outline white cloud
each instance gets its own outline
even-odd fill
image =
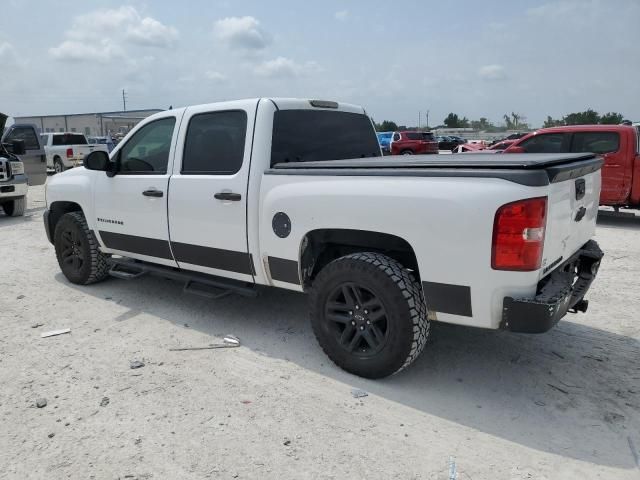
[[[152,17],[143,17],[133,6],[124,6],[117,9],[103,9],[76,16],[73,21],[71,26],[64,34],[68,38],[56,46],[49,49],[50,56],[58,60],[81,61],[107,61],[113,58],[125,56],[126,47],[130,45],[164,48],[171,46],[178,37],[178,31],[173,27],[165,25]]]
[[[178,36],[178,32],[174,27],[166,26],[160,22],[150,17],[146,17],[137,22],[132,23],[127,29],[126,37],[135,43],[146,46],[166,47],[171,46]]]
[[[315,62],[311,61],[300,64],[291,59],[284,57],[278,57],[274,59],[266,61],[256,66],[254,70],[257,75],[268,77],[295,77],[320,71],[319,65]]]
[[[233,47],[241,48],[251,50],[259,50],[264,48],[270,43],[271,39],[270,35],[261,28],[260,23],[257,19],[251,16],[246,16],[242,17],[229,17],[216,21],[214,25],[214,30],[218,38]]]
[[[483,66],[478,70],[478,74],[482,79],[487,80],[501,80],[506,78],[505,68],[501,65],[493,64]]]
[[[13,53],[13,46],[8,42],[1,42],[0,45],[0,57],[4,57]]]
[[[54,59],[74,62],[95,61],[93,62],[105,63],[115,58],[120,58],[124,57],[124,52],[117,46],[106,39],[96,43],[68,40],[55,47],[49,48],[49,53]]]
[[[334,16],[335,16],[336,19],[340,21],[346,21],[349,16],[349,11],[347,10],[340,10],[342,11],[337,11]]]
[[[216,71],[208,70],[210,71],[205,72],[205,77],[210,80],[218,82],[219,81],[223,81],[227,79],[226,75]]]

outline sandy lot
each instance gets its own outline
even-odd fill
[[[311,332],[304,295],[267,289],[256,299],[230,297],[214,301],[182,293],[181,284],[149,276],[130,282],[114,279],[82,289],[67,282],[60,272],[42,226],[43,188],[30,190],[29,210],[24,218],[0,218],[0,479],[118,479],[294,478],[449,479],[450,456],[455,460],[457,479],[639,479],[640,470],[633,452],[640,448],[640,219],[602,217],[596,237],[607,254],[599,277],[589,296],[591,307],[586,315],[570,315],[548,334],[528,336],[435,324],[428,349],[411,369],[384,381],[367,381],[342,372],[324,357]],[[206,346],[228,333],[237,335],[244,345],[237,349],[172,352],[167,349],[179,346]],[[70,327],[71,334],[41,339],[41,331]],[[354,399],[350,391],[355,387],[369,392],[368,397]],[[130,360],[144,360],[143,368],[130,369]],[[35,408],[37,398],[47,398],[46,408]]]

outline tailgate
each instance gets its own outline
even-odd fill
[[[578,177],[556,182],[549,185],[547,221],[541,276],[545,276],[563,261],[569,258],[594,236],[598,211],[601,182],[601,171],[597,170]]]

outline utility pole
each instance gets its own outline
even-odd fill
[[[421,125],[421,111],[419,111],[418,129],[420,129]]]
[[[124,89],[123,88],[122,93],[123,107],[123,111],[126,111],[126,94]]]
[[[426,125],[428,129],[429,127],[429,110],[427,110],[426,113]]]

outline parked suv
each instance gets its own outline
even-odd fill
[[[438,142],[432,132],[412,131],[401,131],[399,132],[394,132],[390,145],[391,155],[438,154]]]

